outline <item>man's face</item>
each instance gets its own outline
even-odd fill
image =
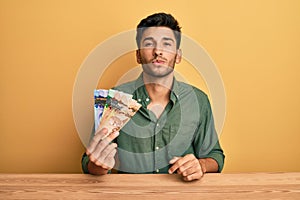
[[[176,40],[173,32],[170,28],[164,27],[148,27],[143,33],[140,44],[140,49],[136,52],[137,58],[137,62],[142,64],[143,69],[144,73],[154,77],[164,77],[172,73],[174,69],[175,63],[180,63],[181,59],[181,51],[176,49]]]

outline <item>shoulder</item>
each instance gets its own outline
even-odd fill
[[[203,101],[208,101],[208,95],[203,91],[197,87],[194,86],[187,83],[178,81],[179,95],[188,95],[188,96],[192,94],[197,96],[197,99]]]
[[[129,81],[131,82],[124,83],[120,85],[114,87],[113,89],[115,89],[121,91],[122,91],[129,94],[133,94],[133,93],[136,89],[136,81]]]

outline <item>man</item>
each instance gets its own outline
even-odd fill
[[[105,128],[96,133],[82,158],[82,166],[85,173],[101,175],[106,174],[114,167],[120,173],[180,173],[185,181],[199,179],[207,172],[221,172],[224,162],[224,155],[215,130],[211,108],[207,96],[200,90],[190,85],[177,81],[174,77],[174,66],[181,62],[182,54],[180,49],[181,31],[177,21],[170,14],[158,13],[149,16],[141,21],[137,27],[136,41],[138,48],[136,55],[137,62],[142,65],[143,72],[137,80],[114,88],[131,94],[142,106],[125,127],[118,132],[111,133],[105,140],[100,139],[108,132]]]

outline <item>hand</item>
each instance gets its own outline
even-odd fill
[[[91,161],[94,165],[99,166],[106,170],[108,170],[112,169],[115,164],[115,159],[114,157],[117,151],[116,149],[118,144],[114,143],[109,143],[113,140],[119,135],[119,132],[114,132],[109,135],[103,139],[102,139],[107,133],[108,131],[105,127],[98,132],[96,134],[93,138],[89,145],[89,146],[86,151],[86,153],[89,157],[90,163]]]
[[[177,169],[177,173],[182,175],[183,176],[183,180],[188,181],[199,179],[203,176],[206,170],[205,171],[205,166],[202,167],[199,160],[192,154],[188,154],[183,157],[175,157],[172,159],[171,159],[169,163],[172,164],[174,164],[170,168],[168,172],[171,174],[175,172]]]

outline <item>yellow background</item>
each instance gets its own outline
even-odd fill
[[[225,85],[227,98],[227,115],[221,138],[221,143],[225,151],[226,157],[224,172],[277,171],[300,171],[300,153],[299,149],[300,139],[300,63],[300,1],[295,0],[210,1],[157,0],[151,1],[136,0],[118,1],[93,1],[53,0],[49,1],[31,0],[0,0],[0,136],[0,172],[36,172],[81,173],[80,159],[84,149],[75,128],[72,115],[72,91],[76,75],[83,61],[96,46],[112,35],[135,28],[140,19],[155,12],[164,11],[173,14],[181,24],[183,33],[191,37],[204,47],[217,65]],[[185,61],[176,68],[181,73],[185,73],[191,82],[207,91],[205,84],[194,73],[190,73],[188,63]],[[126,67],[123,61],[129,62],[128,69],[136,64],[132,55],[125,55],[111,65]],[[106,87],[113,85],[115,80],[103,79],[99,83]],[[114,70],[115,76],[120,77],[119,70]]]

